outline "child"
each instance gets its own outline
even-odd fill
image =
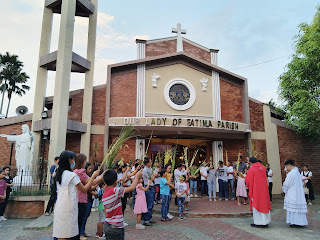
[[[172,220],[172,219],[167,217],[168,213],[169,205],[170,190],[169,186],[173,188],[175,187],[171,184],[171,177],[170,175],[169,180],[166,179],[167,175],[167,173],[166,169],[162,169],[160,173],[161,178],[160,181],[160,194],[162,202],[161,203],[161,214],[162,216],[161,221],[165,222],[168,221]]]
[[[1,210],[3,206],[4,208],[4,204],[6,196],[6,181],[4,180],[5,176],[5,174],[4,170],[0,169],[0,208]]]
[[[188,208],[188,205],[190,201],[190,191],[189,182],[189,178],[187,175],[185,181],[187,188],[187,192],[186,192],[187,194],[185,202],[185,206],[184,207],[185,211],[189,211],[192,209]]]
[[[104,173],[103,178],[106,185],[104,194],[102,195],[102,200],[104,207],[105,216],[104,231],[106,238],[106,240],[111,239],[115,239],[124,240],[124,224],[123,219],[121,198],[123,198],[125,193],[132,192],[136,186],[139,178],[141,177],[142,173],[141,171],[138,172],[133,182],[130,187],[122,188],[124,187],[117,187],[117,173],[113,170],[109,170]]]
[[[99,222],[97,224],[97,230],[96,237],[102,239],[103,237],[103,223],[105,222],[104,205],[103,207],[102,196],[103,195],[105,188],[105,184],[103,184],[103,185],[99,191],[98,194],[99,203],[98,208],[99,218]]]
[[[208,185],[209,201],[212,201],[212,193],[213,195],[213,200],[216,201],[216,179],[217,173],[212,164],[210,164],[210,168],[209,166],[207,181]]]
[[[180,220],[184,220],[187,218],[183,216],[184,210],[184,206],[187,189],[186,182],[185,184],[186,177],[183,175],[182,174],[179,178],[179,182],[176,182],[175,189],[176,197],[177,195],[178,209],[179,218]]]
[[[153,180],[154,182],[154,176],[152,176],[148,183],[149,184],[145,187],[142,186],[143,180],[143,178],[139,178],[138,183],[136,187],[136,199],[134,209],[134,214],[138,215],[137,216],[137,220],[136,229],[145,229],[145,226],[140,223],[141,221],[142,213],[144,213],[148,212],[147,206],[145,193],[149,188],[149,187]]]
[[[236,192],[237,200],[237,204],[240,205],[241,205],[240,201],[240,197],[243,197],[243,205],[244,205],[248,204],[246,203],[247,193],[245,183],[245,175],[244,173],[241,177],[241,173],[238,177],[237,184]]]

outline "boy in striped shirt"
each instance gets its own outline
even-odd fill
[[[104,230],[105,235],[107,240],[115,239],[124,240],[124,228],[122,208],[121,198],[123,198],[125,193],[130,192],[134,190],[137,184],[139,178],[141,177],[142,173],[141,171],[137,172],[134,180],[130,187],[122,188],[124,187],[117,187],[117,173],[113,170],[109,170],[104,173],[103,178],[106,185],[104,193],[102,197],[102,201],[104,206],[105,217]]]

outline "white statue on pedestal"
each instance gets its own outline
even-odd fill
[[[14,180],[14,182],[18,183],[20,186],[21,176],[21,172],[23,177],[22,181],[22,185],[29,185],[33,184],[31,175],[30,170],[31,166],[31,162],[33,158],[34,148],[34,137],[33,133],[29,130],[29,126],[23,123],[22,128],[22,134],[20,135],[10,135],[0,134],[1,137],[6,137],[8,141],[15,142],[15,148],[16,154],[15,152],[16,165],[18,169],[18,171],[17,175]]]

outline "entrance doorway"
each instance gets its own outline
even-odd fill
[[[172,150],[176,148],[175,160],[175,164],[181,163],[183,164],[185,163],[184,154],[184,147],[188,147],[188,155],[189,163],[193,156],[196,151],[199,150],[193,163],[197,166],[200,166],[204,161],[208,162],[211,155],[211,147],[207,147],[211,145],[211,141],[207,140],[199,139],[183,139],[161,138],[152,138],[149,148],[148,155],[152,157],[152,161],[154,161],[157,155],[164,159],[164,153],[168,150]]]

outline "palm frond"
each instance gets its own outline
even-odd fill
[[[102,165],[105,165],[107,169],[111,169],[115,158],[122,147],[122,145],[124,142],[132,137],[131,135],[134,129],[135,128],[131,125],[126,125],[121,131],[119,135],[112,143],[109,147],[106,153],[102,162]]]

